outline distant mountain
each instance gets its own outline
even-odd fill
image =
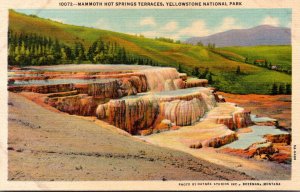
[[[216,47],[239,46],[244,46],[267,45],[291,45],[291,29],[283,27],[277,27],[266,25],[261,25],[256,27],[248,29],[235,29],[203,37],[193,37],[186,40],[186,42],[192,44],[196,44],[201,41],[205,46],[209,43],[215,43]]]

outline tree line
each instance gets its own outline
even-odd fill
[[[253,59],[255,58],[249,59],[251,58],[246,57],[244,62],[248,64],[252,64],[258,66],[266,68],[270,70],[273,70],[286,73],[289,74],[293,73],[292,72],[291,69],[285,69],[280,66],[276,65],[274,65],[269,61],[265,59],[260,60],[258,59]]]
[[[272,87],[271,88],[271,93],[272,95],[283,94],[291,95],[292,91],[292,89],[291,84],[282,84],[282,83],[278,85],[277,83],[273,83]]]
[[[213,76],[211,72],[210,73],[209,68],[204,68],[206,69],[202,72],[201,72],[199,67],[194,67],[191,74],[193,75],[191,76],[194,76],[200,79],[207,79],[209,84],[212,84],[213,83],[213,79],[212,75]]]
[[[181,44],[181,41],[179,40],[175,40],[170,38],[160,37],[155,37],[155,40],[166,42],[171,43]]]
[[[82,63],[122,64],[132,64],[147,65],[158,66],[160,64],[147,57],[138,55],[130,52],[116,42],[106,41],[99,39],[94,42],[87,48],[80,42],[76,42],[71,46],[50,37],[43,36],[33,33],[19,33],[9,30],[8,35],[8,64],[11,65],[23,66],[34,65],[52,65],[59,64]]]

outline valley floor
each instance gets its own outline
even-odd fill
[[[49,110],[15,93],[9,93],[8,150],[8,179],[22,181],[37,180],[41,181],[62,180],[249,180],[254,178],[234,169],[215,164],[203,159],[197,158],[189,154],[171,149],[155,146],[142,141],[114,127],[94,118],[89,118],[74,116]],[[259,167],[262,172],[265,168]]]

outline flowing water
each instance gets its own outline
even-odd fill
[[[148,69],[139,71],[140,73],[144,73],[147,79],[147,82],[151,91],[155,91],[157,92],[164,91],[173,90],[177,89],[175,87],[174,81],[175,79],[179,79],[179,74],[175,68],[162,68],[154,67]]]
[[[151,68],[155,68],[154,67],[142,65],[136,65],[116,64],[69,64],[65,65],[61,64],[63,65],[42,66],[32,66],[24,68],[25,69],[33,70],[48,71],[68,72],[128,72],[145,69]]]
[[[164,91],[155,93],[156,96],[163,97],[182,96],[187,95],[195,93],[199,93],[202,90],[208,89],[204,87],[195,87],[193,88],[180,89],[169,91]]]
[[[117,100],[121,100],[136,99],[147,96],[148,97],[152,97],[158,99],[162,98],[166,98],[175,97],[175,98],[188,95],[196,94],[200,94],[202,90],[203,91],[205,91],[208,89],[204,87],[195,87],[193,88],[180,89],[168,91],[154,92],[150,92],[138,93],[137,95],[133,95],[127,96],[117,99]]]
[[[33,85],[47,85],[64,84],[76,83],[81,84],[101,83],[105,83],[116,80],[114,79],[49,79],[47,80],[30,80],[26,81],[22,80],[23,81],[16,80],[15,82],[11,82],[7,85],[12,86],[16,86]]]
[[[223,148],[230,147],[228,148],[241,149],[245,149],[247,148],[254,143],[258,142],[262,142],[266,141],[263,137],[264,135],[269,134],[275,135],[280,134],[289,134],[288,132],[278,129],[274,126],[261,126],[253,125],[255,126],[250,126],[251,130],[252,128],[252,132],[246,133],[240,133],[238,136],[238,140],[235,141],[229,144],[223,146]]]
[[[116,65],[106,64],[105,65],[101,64],[96,64],[98,65],[92,64],[71,64],[69,65],[42,66],[34,66],[23,68],[29,71],[38,71],[73,72],[118,72],[122,73],[129,72],[144,74],[146,75],[148,85],[151,91],[158,92],[162,91],[177,90],[176,86],[174,82],[175,79],[180,79],[179,74],[175,68],[167,67],[156,67],[141,65],[124,65],[120,64]],[[36,80],[15,82],[14,85],[21,85],[40,84],[44,85],[51,84],[67,83],[71,83],[75,81],[74,83],[93,83],[93,80],[78,80],[72,79],[70,80],[47,80],[49,81]],[[8,77],[13,77],[14,75],[12,70]],[[23,76],[33,76],[35,75],[29,74]],[[23,75],[15,75],[16,76],[21,76]],[[104,80],[98,80],[101,82]]]
[[[255,115],[251,115],[251,120],[254,122],[265,122],[272,121],[270,122],[277,121],[277,120],[272,118],[266,117],[258,117]]]

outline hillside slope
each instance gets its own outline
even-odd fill
[[[292,49],[290,45],[275,45],[273,46],[259,46],[237,47],[225,47],[216,49],[217,52],[226,57],[233,60],[238,61],[244,62],[247,61],[247,63],[255,63],[256,60],[261,60],[266,61],[268,65],[275,66],[281,71],[291,71],[292,67],[291,54],[292,56]]]
[[[289,75],[247,64],[230,60],[214,53],[205,47],[182,44],[169,43],[157,40],[109,31],[64,24],[46,19],[41,18],[34,16],[30,16],[18,13],[10,9],[9,16],[9,29],[18,33],[33,33],[42,36],[58,39],[68,45],[72,46],[79,41],[87,48],[95,41],[100,38],[106,41],[116,42],[132,52],[138,55],[147,57],[158,63],[162,66],[171,66],[176,67],[181,66],[183,72],[191,73],[194,67],[199,67],[202,73],[207,67],[213,76],[213,85],[223,91],[234,93],[248,93],[269,94],[271,87],[274,82],[286,84],[291,82],[291,76]],[[241,75],[236,75],[236,69],[240,66]],[[259,76],[259,81],[256,80]]]

